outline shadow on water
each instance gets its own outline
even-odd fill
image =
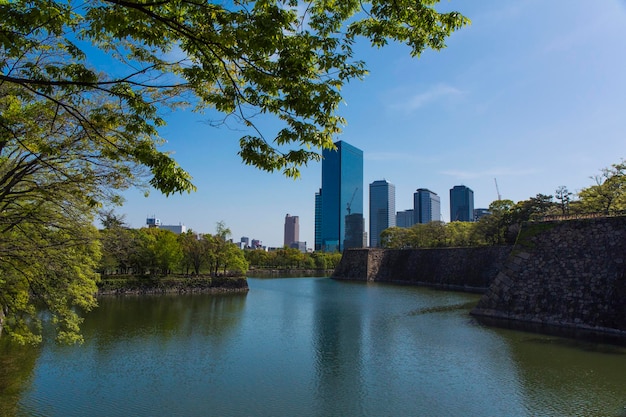
[[[526,322],[514,320],[510,320],[488,317],[482,317],[474,316],[474,320],[483,326],[515,330],[528,333],[551,336],[565,339],[563,343],[579,344],[582,346],[592,346],[596,344],[603,345],[610,345],[626,347],[626,335],[622,334],[614,334],[606,332],[590,330],[590,329],[563,327],[544,324]]]
[[[84,339],[114,341],[118,339],[141,338],[150,333],[166,339],[181,335],[202,334],[225,335],[237,326],[241,316],[240,312],[244,307],[247,293],[234,293],[232,294],[204,294],[117,296],[104,297],[99,300],[99,307],[88,314],[83,325]]]
[[[426,314],[437,313],[442,313],[454,311],[464,310],[468,310],[472,308],[477,304],[474,300],[469,302],[450,305],[445,305],[429,307],[422,308],[412,311],[407,314],[410,316],[414,316]]]
[[[616,345],[599,343],[584,340],[572,339],[557,337],[530,337],[525,340],[529,343],[533,343],[549,345],[555,345],[577,349],[584,351],[591,352],[614,355],[626,355],[626,350],[622,347]]]
[[[23,393],[30,388],[33,372],[38,358],[41,352],[41,348],[29,345],[23,346],[10,341],[6,336],[0,339],[0,416],[12,416],[17,414],[19,401]]]
[[[552,327],[532,325],[522,325],[500,320],[488,320],[474,318],[474,325],[481,327],[491,333],[498,334],[507,345],[518,372],[521,392],[529,406],[527,415],[582,415],[626,417],[626,356],[626,349],[622,340],[594,332],[584,332]],[[546,414],[548,409],[552,414]]]

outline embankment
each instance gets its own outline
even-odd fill
[[[594,333],[626,339],[626,217],[605,218],[531,223],[523,225],[511,255],[488,290],[471,313],[476,316],[492,320],[497,324],[505,324],[512,327],[543,331],[559,328],[575,332]]]
[[[342,259],[332,276],[336,279],[369,281],[421,285],[445,289],[478,292],[485,292],[504,264],[512,249],[512,246],[494,246],[492,247],[447,248],[399,250],[379,249],[351,249],[344,251]]]

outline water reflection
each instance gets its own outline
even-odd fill
[[[24,392],[29,389],[34,368],[38,357],[40,353],[40,348],[31,346],[20,346],[9,342],[7,337],[0,339],[0,416],[12,416],[17,414],[18,404]]]
[[[626,350],[621,347],[584,342],[568,339],[508,331],[500,331],[509,345],[512,358],[517,365],[520,373],[521,388],[527,400],[528,415],[614,416],[624,415],[626,400],[625,382],[626,378]]]
[[[315,287],[316,299],[326,300],[322,303],[315,303],[313,326],[315,352],[316,392],[316,403],[320,405],[316,410],[318,416],[339,415],[365,415],[362,408],[365,396],[362,369],[362,332],[363,322],[368,318],[361,314],[358,297],[360,293],[354,283],[348,283],[342,292],[333,291],[335,285],[334,281],[327,280],[318,282]]]
[[[84,327],[85,345],[66,347],[48,344],[36,349],[17,349],[0,342],[0,415],[91,416],[215,415],[224,416],[370,416],[393,415],[437,416],[528,416],[578,415],[623,416],[626,388],[626,349],[606,345],[573,343],[569,340],[484,326],[468,315],[479,296],[411,287],[334,281],[329,279],[300,278],[296,279],[249,279],[249,294],[127,297],[100,299],[101,306],[87,316]]]
[[[195,335],[202,336],[212,335],[214,340],[219,340],[236,327],[241,318],[241,314],[246,298],[246,293],[215,295],[209,294],[157,295],[129,296],[112,296],[102,297],[99,301],[99,308],[95,309],[87,316],[83,329],[85,337],[99,344],[117,343],[121,339],[132,339],[143,338],[149,335],[157,336],[166,340],[174,337],[184,339]]]

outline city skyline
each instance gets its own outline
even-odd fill
[[[342,89],[345,104],[338,111],[348,122],[338,140],[344,140],[364,150],[364,185],[384,177],[396,187],[396,211],[411,209],[414,189],[422,186],[441,195],[442,218],[450,219],[448,190],[454,185],[466,185],[474,191],[475,207],[485,208],[497,198],[496,177],[502,199],[525,200],[539,193],[550,195],[562,184],[574,193],[593,184],[593,176],[625,156],[626,119],[622,116],[626,103],[626,54],[622,53],[626,36],[626,6],[623,0],[606,0],[590,6],[582,0],[555,0],[547,3],[534,0],[463,2],[453,0],[439,4],[439,8],[456,9],[470,18],[473,24],[453,34],[441,52],[426,51],[418,58],[411,58],[405,46],[393,44],[379,50],[357,40],[357,58],[365,61],[370,73],[362,82],[353,82]],[[244,235],[262,240],[265,246],[278,247],[282,245],[284,213],[291,213],[300,217],[300,239],[314,245],[314,194],[320,189],[320,162],[303,167],[300,180],[287,179],[279,173],[270,174],[242,164],[238,155],[241,132],[236,125],[215,127],[224,115],[214,112],[195,114],[187,110],[163,115],[168,125],[158,130],[167,141],[163,146],[193,176],[198,192],[166,197],[152,190],[147,199],[139,188],[125,192],[126,203],[115,211],[125,215],[130,227],[143,227],[147,215],[155,213],[167,224],[183,224],[195,231],[214,234],[216,223],[223,220],[235,240]],[[281,127],[259,115],[259,126],[271,132]],[[368,206],[363,215],[369,220]]]

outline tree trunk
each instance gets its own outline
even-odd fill
[[[2,336],[3,324],[5,317],[4,309],[2,305],[0,305],[0,337]]]

